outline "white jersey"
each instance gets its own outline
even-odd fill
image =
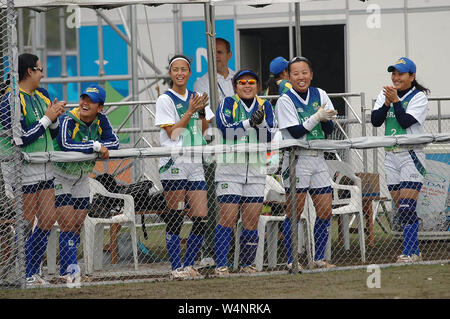
[[[278,121],[278,126],[284,139],[294,139],[290,134],[287,129],[289,127],[299,125],[301,124],[298,115],[298,111],[290,97],[285,93],[278,100],[275,107],[276,113],[276,117]],[[324,90],[317,88],[319,92],[320,96],[320,105],[323,105],[325,103],[324,109],[329,109],[334,110],[334,107],[330,99]],[[310,90],[308,90],[308,94],[305,100],[301,98],[295,90],[292,88],[289,90],[298,98],[300,102],[306,105],[309,104],[310,94]],[[304,141],[306,138],[306,134],[300,138]]]
[[[157,98],[156,105],[155,126],[161,126],[160,135],[160,146],[169,147],[182,146],[182,136],[180,135],[177,140],[172,140],[167,134],[166,130],[162,129],[162,127],[176,124],[180,119],[174,103],[172,99],[166,94],[163,94]],[[215,116],[208,105],[205,109],[206,114],[205,118],[209,121]],[[181,95],[170,89],[169,89],[173,94],[181,99],[181,100],[186,101],[188,96],[188,91],[186,91],[185,95]]]
[[[411,115],[418,121],[406,129],[407,134],[423,134],[423,124],[425,120],[427,114],[428,106],[428,100],[426,96],[423,92],[418,92],[411,100],[408,104],[406,109],[406,113]],[[383,106],[385,102],[385,97],[382,90],[378,96],[374,106],[373,110],[377,110]],[[413,88],[400,99],[402,102],[407,96],[413,92],[415,88]]]
[[[217,74],[219,97],[221,103],[227,96],[231,96],[235,95],[232,83],[232,79],[236,72],[228,68],[229,74],[225,79],[222,74]],[[201,93],[206,93],[210,94],[209,85],[209,77],[208,72],[201,77],[197,79],[194,85],[194,91]]]

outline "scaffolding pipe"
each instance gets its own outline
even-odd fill
[[[59,28],[60,41],[61,69],[61,77],[63,77],[64,78],[68,76],[67,71],[66,49],[66,43],[65,22],[65,18],[64,9],[60,7],[59,12]],[[63,83],[63,100],[67,101],[68,99],[67,87],[67,83]]]
[[[129,46],[132,46],[132,43],[128,37],[118,28],[117,27],[108,17],[98,10],[96,10],[98,15],[119,35]],[[137,49],[138,54],[154,71],[158,74],[162,74],[162,73],[150,59],[139,49]]]

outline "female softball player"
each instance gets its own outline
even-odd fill
[[[271,61],[269,66],[270,72],[269,79],[267,83],[267,88],[264,95],[281,95],[287,92],[292,86],[289,80],[288,68],[289,62],[283,57],[280,56],[275,58]]]
[[[330,134],[334,128],[331,118],[337,114],[326,92],[319,88],[311,87],[313,72],[310,61],[303,57],[295,57],[288,64],[289,80],[293,87],[279,98],[276,105],[276,113],[283,139],[298,139],[307,140],[324,139],[326,134]],[[332,212],[332,190],[329,175],[324,157],[323,151],[313,150],[299,150],[300,154],[296,156],[296,185],[297,217],[299,221],[306,199],[306,192],[310,192],[317,214],[314,227],[315,250],[314,263],[314,268],[329,268],[335,266],[324,260],[325,247],[328,239]],[[284,152],[282,168],[287,197],[287,217],[283,224],[284,241],[287,255],[287,266],[292,269],[292,253],[290,209],[290,197],[289,188],[293,186],[289,184],[289,152]]]
[[[392,136],[406,134],[423,134],[423,124],[426,117],[428,106],[427,95],[429,90],[418,83],[416,79],[416,66],[414,62],[403,56],[386,70],[391,73],[392,86],[384,86],[377,99],[371,115],[371,122],[376,128],[385,123],[385,136]],[[420,252],[418,238],[418,218],[416,210],[417,201],[425,173],[425,155],[422,148],[415,148],[394,146],[385,148],[385,171],[388,188],[397,208],[397,216],[403,228],[403,252],[396,261],[400,263],[421,261],[422,257]]]
[[[67,162],[55,163],[55,201],[58,214],[58,222],[61,231],[59,237],[60,275],[66,279],[76,270],[69,267],[77,264],[77,249],[80,242],[80,232],[89,208],[89,196],[90,192],[89,177],[95,165],[94,160],[79,162]],[[79,107],[66,112],[64,116],[60,118],[60,127],[55,150],[62,151],[75,151],[90,154],[97,152],[101,159],[109,159],[109,150],[119,149],[119,138],[114,132],[108,118],[102,111],[106,96],[105,90],[100,85],[89,85],[80,96]]]
[[[266,177],[265,152],[263,154],[249,153],[240,153],[219,155],[217,159],[216,179],[217,185],[216,193],[219,205],[219,222],[216,227],[214,242],[217,266],[214,272],[220,276],[228,276],[227,257],[235,223],[237,219],[240,204],[243,228],[240,240],[240,256],[242,271],[250,273],[258,271],[253,265],[256,254],[258,239],[257,226],[263,203]],[[260,81],[258,75],[251,70],[244,69],[237,72],[233,78],[233,86],[236,94],[231,97],[226,97],[217,110],[216,117],[217,126],[222,134],[224,144],[232,144],[270,142],[275,129],[274,116],[270,102],[256,96],[259,89]]]
[[[25,233],[28,237],[25,245],[26,255],[26,278],[28,284],[38,284],[47,283],[39,275],[40,267],[47,245],[49,235],[57,216],[55,210],[54,175],[53,164],[49,162],[42,164],[34,164],[22,163],[22,184],[24,211]],[[52,102],[47,91],[40,87],[40,81],[44,77],[42,63],[36,55],[25,53],[19,56],[19,82],[21,110],[21,117],[20,122],[22,130],[22,151],[28,153],[53,151],[53,139],[58,135],[58,117],[64,113],[65,102],[56,99]],[[1,108],[2,124],[5,129],[11,128],[11,108],[9,102],[9,92],[2,99]],[[30,234],[35,217],[37,217],[37,225],[31,235]],[[16,177],[5,175],[6,183],[12,184],[11,179]]]
[[[195,258],[203,242],[207,218],[207,196],[206,185],[203,168],[201,161],[192,161],[189,156],[173,156],[160,159],[160,177],[169,211],[161,216],[166,224],[166,244],[172,269],[171,277],[181,279],[188,278],[201,277],[200,273],[193,267]],[[182,55],[176,55],[169,61],[169,75],[171,79],[171,88],[157,99],[156,106],[155,125],[161,126],[160,137],[160,145],[168,147],[206,145],[203,134],[208,127],[208,122],[215,116],[207,104],[208,97],[206,93],[202,95],[187,89],[187,83],[191,73],[191,65],[189,59]],[[187,241],[187,245],[183,268],[180,259],[180,233],[183,222],[185,198],[189,205],[193,226]]]

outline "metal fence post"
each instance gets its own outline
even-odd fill
[[[295,153],[296,147],[291,147],[289,154],[289,169],[290,191],[290,208],[289,206],[291,217],[290,215],[291,225],[292,252],[293,259],[292,268],[293,274],[298,273],[299,269],[298,262],[298,242],[297,219],[297,212],[296,189],[296,166]],[[302,227],[299,224],[298,227]]]
[[[15,216],[16,222],[15,226],[16,244],[13,250],[12,254],[16,257],[17,263],[16,273],[14,277],[18,286],[22,288],[26,287],[25,247],[26,235],[24,230],[25,226],[24,221],[22,184],[22,172],[21,168],[22,160],[22,155],[20,147],[14,144],[13,155],[13,170],[15,178],[12,183],[15,205]],[[8,58],[10,65],[10,83],[11,91],[9,103],[11,107],[11,115],[14,119],[19,114],[16,110],[20,109],[18,78],[18,57],[17,44],[16,21],[16,13],[13,0],[7,0],[7,19],[8,41]],[[11,121],[13,125],[12,131],[18,131],[13,127],[19,123],[19,118]]]
[[[361,120],[362,132],[362,136],[366,137],[367,135],[366,129],[365,102],[365,93],[363,92],[360,93],[361,103]],[[367,149],[364,149],[363,152],[363,168],[364,172],[368,172]]]

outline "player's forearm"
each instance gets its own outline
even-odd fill
[[[334,123],[330,120],[326,122],[321,122],[321,125],[322,129],[326,135],[330,135],[333,131],[334,127]]]
[[[387,116],[387,113],[390,107],[383,104],[383,106],[378,109],[372,111],[371,116],[371,121],[372,125],[376,127],[380,127],[385,121]]]
[[[289,133],[292,137],[297,139],[303,136],[309,132],[302,124],[298,124],[300,125],[290,126],[292,127],[287,127],[287,129]]]
[[[187,111],[178,122],[173,125],[165,127],[164,128],[166,131],[169,138],[175,141],[176,141],[186,128],[193,113]]]
[[[394,111],[396,118],[399,123],[401,127],[405,129],[418,122],[417,121],[412,115],[411,115],[405,112],[407,111],[402,107],[400,100],[399,102],[394,103]]]

